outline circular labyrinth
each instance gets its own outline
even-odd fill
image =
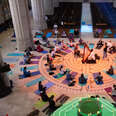
[[[48,70],[47,72],[48,67],[46,65],[45,67],[46,61],[45,59],[46,55],[43,56],[40,61],[39,66],[40,64],[39,69],[42,75],[49,81],[53,82],[58,89],[62,89],[64,91],[70,90],[70,92],[77,93],[82,87],[79,85],[78,80],[79,77],[82,72],[88,77],[87,83],[84,88],[88,88],[89,86],[89,92],[102,91],[104,91],[104,88],[110,87],[114,84],[116,83],[116,80],[111,77],[105,73],[104,74],[104,70],[108,70],[110,66],[111,65],[116,66],[116,63],[114,62],[116,55],[116,54],[111,55],[109,54],[108,53],[108,58],[104,60],[102,58],[102,50],[95,50],[95,54],[96,53],[100,56],[100,60],[97,60],[96,64],[82,64],[81,60],[83,59],[81,58],[74,58],[73,51],[72,49],[72,52],[65,54],[67,55],[63,55],[60,57],[56,57],[53,62],[55,66],[61,65],[61,64],[63,65],[65,69],[70,69],[72,73],[73,72],[75,72],[78,74],[75,77],[74,81],[76,82],[74,86],[70,87],[62,82],[65,80],[66,76],[64,76],[61,78],[57,79],[53,77],[55,75],[59,73],[59,70],[56,70],[54,75],[49,75]],[[101,72],[103,76],[103,81],[105,83],[101,85],[97,85],[94,80],[93,73]],[[115,73],[116,75],[116,70]],[[81,51],[82,53],[82,50]]]

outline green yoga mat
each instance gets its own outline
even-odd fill
[[[57,79],[58,79],[64,76],[65,75],[63,75],[59,73],[53,77]]]
[[[35,108],[39,109],[45,106],[48,102],[43,102],[42,100],[38,100],[40,101],[37,101],[36,105],[35,103],[34,106]]]

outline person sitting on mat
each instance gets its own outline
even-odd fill
[[[75,37],[79,37],[79,30],[76,28],[74,31],[74,33]]]
[[[43,50],[43,49],[39,44],[37,47],[37,52],[42,52]]]
[[[52,56],[51,58],[49,54],[48,53],[47,58],[47,64],[51,64],[53,60]]]
[[[54,111],[62,105],[59,105],[57,106],[54,100],[54,95],[52,95],[49,99],[49,108],[53,111]]]
[[[69,44],[68,42],[68,44],[70,47],[74,47],[74,44],[72,43],[72,39]]]
[[[79,83],[82,84],[86,84],[87,83],[87,79],[85,78],[83,72],[79,78]]]
[[[44,86],[43,91],[41,91],[40,95],[43,101],[45,102],[49,100],[49,98],[46,92],[46,86],[45,88]]]
[[[99,72],[98,76],[95,78],[98,84],[102,84],[103,82],[103,75],[102,77],[101,72]]]
[[[68,49],[67,45],[65,44],[63,40],[61,42],[61,48],[64,50]]]
[[[30,57],[31,59],[33,57],[33,53],[32,55],[29,49],[26,49],[25,52],[26,56]]]
[[[27,68],[25,66],[23,69],[23,75],[26,77],[30,77],[31,75],[30,71],[27,71]]]
[[[69,41],[73,41],[74,42],[73,34],[71,33],[70,32],[68,39],[69,37]]]
[[[74,57],[80,57],[80,51],[78,49],[78,45],[77,43],[74,49]]]
[[[112,53],[116,53],[116,47],[115,43],[113,43],[111,48],[109,49],[109,53],[114,54]]]
[[[70,82],[71,81],[73,80],[72,76],[70,72],[71,71],[67,71],[66,76],[66,80]]]
[[[113,65],[111,65],[109,70],[105,72],[107,72],[107,74],[112,75],[114,75],[114,70],[112,66]]]
[[[83,45],[84,43],[84,42],[80,37],[79,41],[79,45]]]
[[[31,58],[26,55],[24,55],[24,64],[30,64],[31,62]]]
[[[63,31],[61,35],[62,38],[66,38],[67,36],[65,31]]]
[[[56,70],[56,69],[52,63],[50,64],[49,65],[49,69],[50,71],[55,70]]]
[[[102,40],[101,37],[97,44],[96,49],[99,49],[104,45]]]
[[[41,80],[38,84],[38,89],[41,93],[43,91],[44,87],[42,84]]]
[[[116,97],[116,85],[113,85],[113,89],[111,95],[114,97]]]
[[[61,65],[60,68],[60,74],[64,75],[64,73],[65,75],[67,71],[63,69],[63,65]]]

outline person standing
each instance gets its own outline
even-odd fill
[[[107,58],[107,51],[108,47],[106,42],[105,45],[105,46],[103,50],[103,59]]]

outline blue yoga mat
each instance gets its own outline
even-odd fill
[[[55,84],[51,82],[49,82],[45,85],[46,89],[46,90],[50,88]],[[40,91],[38,90],[34,91],[35,94],[40,95]]]
[[[89,44],[89,48],[92,49],[94,48],[94,44]]]
[[[54,83],[50,82],[49,82],[44,86],[48,89],[54,85]]]
[[[74,34],[74,29],[70,29],[69,32],[70,33]]]
[[[8,53],[7,56],[24,56],[24,53]]]
[[[80,48],[84,48],[84,45],[79,45]]]
[[[14,72],[10,71],[9,70],[8,75],[13,75],[13,73]]]
[[[46,35],[47,39],[48,38],[52,36],[52,32],[48,32]]]
[[[37,35],[34,37],[38,38],[42,38],[42,35]]]
[[[3,61],[6,62],[16,62],[20,59],[16,58],[4,58]]]
[[[41,53],[45,54],[49,52],[47,51],[42,51]]]
[[[35,76],[40,74],[40,72],[38,71],[34,72],[33,73],[32,71],[31,76]],[[22,77],[22,79],[25,78],[29,78],[24,76],[24,75],[19,75],[20,80]]]
[[[35,94],[40,95],[40,92],[41,91],[38,90],[34,91]]]
[[[114,75],[110,75],[105,72],[107,71],[102,71],[111,77],[115,79],[116,79],[116,74]]]
[[[27,67],[27,70],[31,70],[38,69],[38,65],[33,65],[35,66],[31,66]],[[23,67],[21,67],[20,70],[23,71]]]
[[[29,87],[34,85],[41,81],[45,80],[45,77],[41,76],[41,77],[31,81],[26,84],[26,87]]]

